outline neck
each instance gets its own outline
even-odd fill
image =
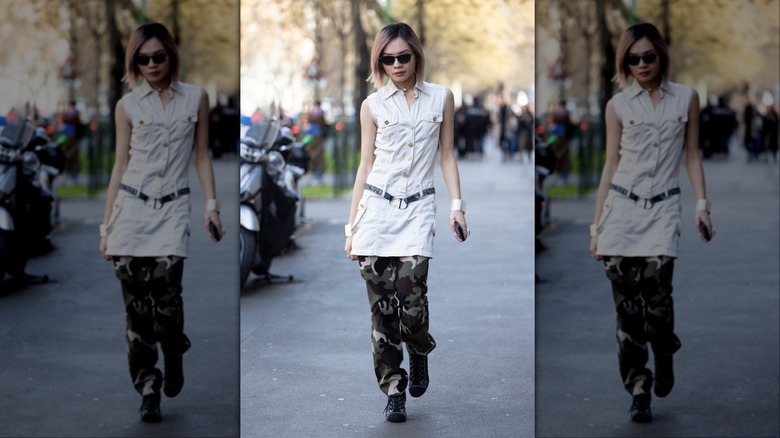
[[[149,85],[154,89],[159,92],[162,92],[167,90],[170,86],[171,82],[170,78],[166,78],[166,79],[156,82],[148,81]]]
[[[640,86],[641,87],[645,90],[649,92],[652,92],[659,88],[661,84],[661,80],[659,79],[654,79],[654,80],[646,82],[637,81]]]
[[[409,79],[409,80],[402,83],[400,82],[393,81],[396,87],[404,91],[411,90],[412,90],[416,83],[416,82],[414,77]]]

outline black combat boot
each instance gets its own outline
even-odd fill
[[[669,354],[658,354],[654,354],[655,372],[654,391],[657,397],[665,397],[671,392],[675,381],[673,371],[673,356]]]
[[[643,423],[652,422],[652,415],[650,406],[651,400],[651,395],[650,392],[633,396],[633,401],[630,410],[630,417],[633,422]]]
[[[406,422],[406,416],[405,405],[406,397],[405,392],[399,394],[388,396],[388,401],[384,412],[386,416],[386,420],[392,422]]]
[[[166,352],[164,350],[164,383],[163,387],[165,395],[168,397],[174,397],[179,394],[184,384],[183,367],[183,355],[181,354]]]
[[[409,375],[410,383],[409,392],[412,397],[419,397],[424,394],[429,384],[428,366],[427,355],[410,354],[410,368]]]
[[[161,397],[159,393],[154,393],[143,396],[142,406],[139,409],[139,415],[142,422],[155,423],[162,421],[160,406]]]

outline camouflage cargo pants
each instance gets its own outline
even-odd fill
[[[607,276],[611,283],[617,319],[617,341],[620,371],[625,389],[632,395],[649,393],[653,384],[653,372],[646,367],[648,359],[647,343],[651,344],[655,355],[675,353],[681,346],[680,341],[674,333],[674,312],[672,294],[672,278],[675,258],[662,256],[660,257],[605,257],[604,264]]]
[[[135,388],[142,395],[160,392],[162,384],[162,372],[155,367],[158,359],[157,342],[161,344],[164,352],[183,354],[190,348],[190,341],[183,332],[184,319],[183,312],[182,289],[183,261],[182,257],[114,257],[115,274],[120,281],[126,312],[126,332],[127,350],[130,374]]]
[[[366,281],[371,313],[373,356],[376,377],[381,390],[388,395],[403,393],[407,387],[408,379],[407,371],[402,366],[403,358],[402,341],[410,354],[428,355],[437,345],[428,332],[429,322],[427,291],[427,278],[429,258],[421,256],[401,257],[371,257],[359,256],[359,265],[362,277]]]

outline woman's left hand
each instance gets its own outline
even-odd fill
[[[453,210],[450,214],[450,227],[451,231],[455,236],[456,240],[461,242],[464,240],[461,240],[455,231],[455,222],[458,222],[461,226],[465,237],[468,237],[470,234],[465,218],[465,214],[459,210]]]
[[[705,210],[698,210],[695,215],[695,222],[696,232],[699,233],[699,236],[702,241],[707,242],[708,240],[700,233],[699,228],[699,224],[702,222],[707,229],[711,240],[715,237],[715,233],[713,230],[711,221],[710,217],[710,213]]]
[[[220,217],[218,212],[214,210],[206,211],[204,220],[205,225],[205,229],[208,234],[210,238],[213,242],[218,242],[224,236],[224,232],[222,228]],[[217,227],[219,239],[215,239],[211,234],[209,227],[209,223],[213,223]]]

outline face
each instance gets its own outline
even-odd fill
[[[642,38],[634,43],[629,49],[625,57],[625,60],[628,66],[630,74],[636,78],[639,82],[646,83],[654,81],[658,76],[660,72],[660,60],[657,51],[651,42],[646,38]],[[632,61],[639,63],[632,66]]]
[[[386,65],[383,61],[381,64],[386,75],[392,79],[396,83],[407,83],[414,80],[416,65],[416,60],[410,45],[400,37],[393,40],[386,45],[380,56],[380,62],[385,57],[389,56],[398,57],[393,59],[391,65]],[[405,60],[403,55],[410,55],[408,62],[404,64],[400,61]]]
[[[142,76],[150,83],[158,83],[165,80],[168,76],[170,69],[170,60],[164,47],[160,41],[156,38],[152,38],[141,45],[136,55],[136,63]]]

